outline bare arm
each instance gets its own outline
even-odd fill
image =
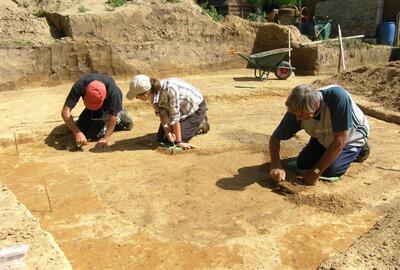
[[[271,169],[278,168],[282,168],[280,157],[280,140],[273,136],[271,136],[269,142],[269,149],[271,161]]]
[[[65,123],[73,133],[75,137],[76,143],[79,145],[83,145],[87,144],[87,140],[85,136],[77,126],[73,120],[73,118],[71,114],[71,108],[65,105],[64,105],[61,112],[61,115]]]
[[[75,135],[76,133],[81,132],[73,120],[73,118],[71,114],[71,108],[67,107],[69,106],[64,105],[63,109],[62,107],[61,115],[65,123],[70,129],[73,133]]]
[[[177,123],[172,124],[173,133],[175,134],[175,138],[177,145],[183,149],[187,149],[196,148],[195,146],[187,142],[182,142],[181,129],[180,123],[179,122],[175,122]]]
[[[279,182],[285,180],[286,176],[286,174],[281,163],[280,154],[280,140],[274,136],[273,135],[270,137],[269,144],[269,149],[271,161],[271,166],[269,174],[272,179],[277,182]]]
[[[343,149],[347,141],[348,131],[343,131],[341,132],[335,132],[333,140],[321,158],[314,167],[312,170],[308,170],[304,173],[303,178],[308,184],[314,185],[322,172],[328,168],[337,158]],[[320,170],[320,174],[315,174],[313,170],[317,168]]]
[[[117,118],[115,115],[110,115],[106,124],[107,128],[105,136],[99,140],[95,146],[96,151],[97,150],[100,150],[107,146],[109,140],[114,130],[116,124]]]

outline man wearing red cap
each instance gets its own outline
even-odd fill
[[[95,147],[96,150],[100,150],[106,146],[114,130],[131,130],[133,123],[127,112],[122,106],[122,93],[112,78],[106,75],[92,73],[84,75],[74,83],[65,101],[61,114],[64,121],[74,134],[77,145],[80,146],[87,144],[87,140],[98,141]],[[81,97],[86,108],[82,111],[76,124],[74,121],[71,112]]]

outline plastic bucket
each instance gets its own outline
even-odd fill
[[[395,34],[395,22],[382,22],[379,26],[379,39],[381,44],[392,46],[394,42]]]
[[[317,40],[325,40],[330,38],[331,32],[331,23],[328,22],[324,24],[317,24],[314,26],[315,36]]]

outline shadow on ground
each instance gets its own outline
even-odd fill
[[[102,150],[98,151],[93,148],[89,150],[90,152],[97,153],[119,151],[129,151],[157,149],[158,144],[154,142],[157,137],[157,133],[151,133],[145,135],[133,138],[125,139],[117,141],[109,146]],[[66,125],[62,124],[54,128],[50,133],[44,140],[45,144],[57,150],[79,151],[80,149],[76,146],[75,139],[72,133]]]
[[[44,140],[45,144],[56,149],[57,150],[67,150],[68,146],[71,142],[74,142],[74,137],[72,133],[69,129],[65,124],[61,124],[61,125],[55,127],[50,133]]]
[[[253,166],[245,167],[238,169],[238,173],[232,176],[233,177],[219,179],[216,183],[217,186],[223,189],[230,190],[243,191],[246,187],[255,183],[259,184],[261,186],[266,188],[273,189],[277,187],[277,184],[272,180],[267,177],[267,173],[270,167],[270,163],[264,163],[266,164],[257,165]]]
[[[219,179],[216,183],[217,186],[223,189],[230,190],[243,191],[246,187],[256,183],[262,187],[267,188],[276,193],[282,195],[292,194],[297,192],[296,188],[297,189],[303,189],[308,186],[299,176],[296,172],[285,169],[286,173],[286,180],[278,184],[271,179],[268,175],[270,168],[270,162],[264,164],[246,167],[238,169],[238,173],[232,176],[233,177]],[[286,159],[281,162],[286,162],[292,159]]]
[[[253,77],[249,77],[245,76],[247,77],[233,77],[233,80],[236,81],[242,82],[243,81],[261,81],[260,79]]]
[[[127,151],[150,150],[155,150],[160,145],[156,142],[157,134],[155,133],[150,133],[145,135],[137,137],[115,141],[115,143],[111,145],[100,151],[97,151],[93,148],[89,150],[90,152],[97,153],[109,152],[120,151]]]

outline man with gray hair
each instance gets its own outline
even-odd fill
[[[280,141],[290,139],[299,131],[303,129],[312,137],[300,153],[297,159],[297,167],[303,171],[303,180],[310,185],[315,185],[320,176],[333,177],[343,175],[353,161],[361,162],[367,159],[369,154],[369,147],[367,141],[369,130],[369,124],[364,114],[352,99],[349,93],[339,85],[331,85],[317,90],[312,86],[305,83],[294,88],[286,101],[287,111],[280,123],[270,138],[269,143],[269,148],[271,160],[271,168],[269,174],[274,181],[279,182],[285,180],[286,174],[280,161]]]

